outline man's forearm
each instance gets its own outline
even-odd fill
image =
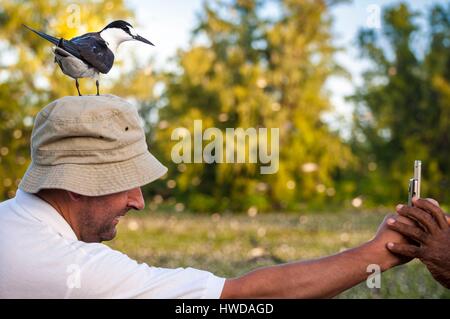
[[[356,248],[334,255],[314,260],[297,262],[275,266],[258,269],[236,279],[228,279],[225,284],[221,298],[327,298],[332,297],[353,286],[363,281],[368,277],[367,266],[371,264],[378,264],[383,271],[393,266],[389,253],[383,248],[370,242]]]

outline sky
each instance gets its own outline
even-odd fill
[[[351,95],[354,91],[356,86],[361,85],[361,74],[370,64],[359,57],[355,41],[359,29],[365,27],[379,27],[381,22],[377,18],[377,14],[383,7],[397,4],[401,1],[393,0],[354,0],[336,6],[331,10],[334,20],[332,32],[335,36],[335,45],[342,47],[344,51],[336,55],[336,59],[351,75],[351,79],[333,77],[327,82],[326,87],[330,91],[332,104],[334,108],[333,112],[325,115],[324,119],[335,129],[340,131],[343,137],[348,137],[353,106],[350,102],[345,101],[345,96]],[[167,59],[173,56],[178,48],[185,48],[189,45],[190,34],[197,20],[196,15],[200,10],[204,0],[173,0],[163,1],[149,0],[145,1],[139,0],[127,0],[128,5],[135,10],[138,24],[136,29],[156,45],[152,53],[158,68],[170,68],[171,64]],[[405,2],[413,9],[423,12],[435,3],[448,3],[444,0],[410,0]]]

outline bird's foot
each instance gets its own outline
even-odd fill
[[[80,94],[78,79],[74,79],[76,80],[76,86],[78,93],[79,96],[82,96],[81,92]]]
[[[97,94],[95,95],[99,96],[99,82],[97,79],[96,82]]]

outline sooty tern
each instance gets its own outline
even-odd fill
[[[53,50],[55,57],[55,63],[58,63],[63,73],[75,79],[78,93],[81,97],[78,80],[80,78],[92,78],[96,80],[97,94],[99,96],[99,73],[107,74],[113,66],[114,58],[114,53],[122,42],[133,40],[140,41],[152,45],[154,44],[140,36],[128,22],[121,20],[117,20],[109,24],[99,32],[91,32],[68,40],[51,36],[40,31],[35,30],[25,25],[23,26],[57,46]]]

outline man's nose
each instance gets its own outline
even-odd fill
[[[128,192],[128,206],[136,210],[140,210],[144,209],[145,205],[145,202],[140,187],[138,187],[133,189]]]

